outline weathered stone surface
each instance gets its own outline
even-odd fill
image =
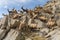
[[[2,24],[5,24],[6,23],[8,19],[7,20],[7,16],[4,16],[4,17],[1,21]]]
[[[5,18],[1,19],[1,28],[5,28],[8,24],[8,16],[4,16],[4,17]]]
[[[49,33],[50,30],[48,28],[44,28],[40,30],[42,32],[43,36]]]
[[[33,40],[31,38],[27,38],[26,40]]]
[[[41,21],[36,19],[34,20],[37,24],[37,28],[41,28],[42,27],[43,28],[44,27],[44,23]]]
[[[59,30],[60,26],[60,1],[56,0],[52,0],[50,1],[45,5],[42,7],[38,6],[33,9],[25,9],[22,7],[21,9],[23,10],[19,10],[19,12],[15,9],[13,8],[10,12],[8,9],[9,14],[5,15],[4,16],[1,20],[0,18],[0,40],[46,40],[47,37],[47,40],[60,40],[60,28]]]
[[[0,30],[0,40],[5,36],[6,31],[1,29]]]
[[[60,40],[60,29],[58,30],[57,31],[52,34],[54,35],[51,35],[51,40]]]
[[[57,25],[60,26],[60,19],[57,20]]]
[[[15,30],[11,29],[9,33],[7,35],[4,40],[20,40],[20,36],[19,32],[18,32]]]
[[[12,28],[17,27],[19,26],[20,22],[18,19],[11,19],[11,23],[10,23]]]

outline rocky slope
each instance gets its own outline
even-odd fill
[[[3,14],[4,17],[1,19],[0,20],[0,40],[60,40],[60,0],[52,0],[48,2],[47,2],[43,7],[37,6],[33,9],[23,9],[25,8],[21,7],[22,10],[17,11],[16,9],[8,10],[9,14],[7,15]]]

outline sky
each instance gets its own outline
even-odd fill
[[[21,10],[19,9],[23,6],[25,8],[31,9],[38,5],[43,6],[45,4],[47,4],[45,3],[49,0],[0,0],[0,19],[2,16],[3,18],[2,13],[7,14],[8,14],[8,13],[7,9],[11,9],[10,10],[14,8],[18,10]]]

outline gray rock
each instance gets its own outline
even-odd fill
[[[37,28],[40,28],[45,26],[42,24],[45,24],[41,21],[37,19],[33,20],[37,23]]]
[[[60,26],[60,19],[56,21],[57,25]]]
[[[19,26],[20,22],[18,19],[11,19],[11,23],[10,27],[15,27]]]
[[[3,38],[6,32],[5,30],[0,29],[0,40]]]
[[[58,31],[56,32],[52,35],[51,36],[51,40],[60,40],[60,30],[56,30]]]
[[[44,36],[45,35],[48,34],[50,30],[48,28],[44,28],[40,30]]]
[[[26,40],[33,40],[31,38],[27,38]]]
[[[1,28],[3,28],[7,27],[8,23],[8,17],[7,16],[3,16],[5,17],[1,19],[1,26],[2,24]]]
[[[15,30],[11,29],[9,33],[7,35],[3,40],[20,40],[20,36],[19,32],[18,32]]]

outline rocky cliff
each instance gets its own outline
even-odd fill
[[[37,6],[33,9],[26,9],[22,7],[20,8],[23,9],[18,11],[15,9],[9,10],[8,8],[7,12],[8,10],[8,15],[3,14],[4,17],[1,19],[0,20],[0,40],[60,40],[60,0],[50,0],[50,1],[46,3],[43,7],[39,6]]]

